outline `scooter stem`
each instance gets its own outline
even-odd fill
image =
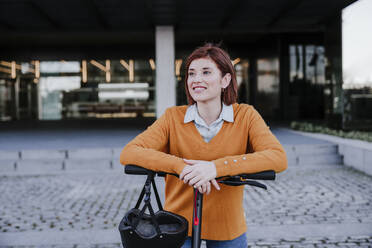
[[[192,248],[200,248],[201,244],[201,233],[202,217],[202,213],[203,195],[198,190],[194,188],[194,201],[193,214],[192,233]]]

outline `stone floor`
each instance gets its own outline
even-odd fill
[[[269,187],[267,191],[246,186],[245,202],[248,230],[247,236],[252,246],[270,247],[289,247],[295,245],[310,247],[332,247],[367,246],[371,244],[372,236],[366,235],[359,236],[347,235],[329,238],[335,233],[327,233],[326,229],[323,236],[311,237],[312,233],[304,233],[294,239],[289,240],[272,237],[268,234],[260,233],[265,231],[263,227],[277,226],[282,228],[283,233],[296,226],[317,225],[320,229],[330,225],[365,225],[359,227],[372,227],[372,178],[357,171],[343,166],[331,165],[322,168],[290,169],[278,175],[277,181],[264,183]],[[19,247],[17,246],[6,246],[5,240],[10,233],[21,240],[24,233],[37,232],[46,235],[52,231],[71,231],[78,232],[89,230],[99,233],[100,230],[115,229],[126,211],[132,207],[140,190],[143,180],[142,176],[131,176],[110,172],[102,173],[31,176],[6,176],[0,177],[0,200],[2,207],[0,211],[0,245],[7,247]],[[23,247],[116,247],[120,239],[112,240],[113,244],[92,244],[88,246],[78,243],[69,245],[19,246]],[[253,240],[250,240],[250,232],[254,233]],[[158,184],[162,184],[161,178]]]
[[[129,176],[115,170],[109,171],[82,173],[62,173],[46,175],[0,175],[0,248],[20,248],[41,247],[46,248],[121,247],[117,226],[126,211],[133,207],[144,180],[142,176]],[[307,165],[302,167],[289,165],[288,170],[278,175],[276,181],[264,182],[268,187],[267,191],[247,186],[245,190],[245,198],[244,202],[247,219],[249,247],[372,247],[372,177],[342,165]],[[278,132],[276,135],[283,144],[310,143],[317,143],[316,139],[301,138]],[[137,131],[126,134],[125,140],[129,140]],[[157,180],[159,190],[163,183],[162,179]],[[85,140],[91,142],[92,136],[87,135]],[[14,140],[13,147],[20,141]],[[65,139],[60,145],[67,143]],[[24,143],[30,145],[30,140]]]

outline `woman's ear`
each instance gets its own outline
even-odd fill
[[[222,88],[227,88],[231,81],[231,75],[230,73],[226,73],[223,77],[221,83]]]

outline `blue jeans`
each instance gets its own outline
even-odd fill
[[[232,240],[226,240],[221,241],[215,240],[206,240],[206,244],[207,248],[247,248],[248,244],[247,245],[246,233],[245,233],[240,236]],[[191,239],[189,236],[182,247],[183,248],[191,248]]]

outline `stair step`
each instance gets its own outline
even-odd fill
[[[92,159],[112,159],[113,157],[113,149],[109,148],[93,148],[91,149],[79,149],[69,150],[67,151],[68,155],[68,159],[75,159],[79,160]]]
[[[305,145],[285,145],[283,146],[286,152],[288,164],[293,165],[311,165],[332,164],[343,164],[343,157],[339,155],[338,150],[338,146],[333,144],[307,144]]]
[[[342,164],[343,161],[342,156],[341,156],[337,154],[316,154],[312,155],[303,155],[298,157],[297,161],[297,165],[303,165],[322,164]]]
[[[69,171],[71,170],[78,171],[82,170],[84,171],[89,170],[93,171],[108,170],[112,168],[112,160],[110,159],[97,159],[93,160],[83,159],[67,159],[69,160],[65,160],[65,165],[64,169]]]
[[[19,155],[19,151],[11,151],[1,150],[0,153],[0,160],[18,160],[20,158]]]
[[[331,144],[316,144],[314,145],[285,145],[283,146],[287,154],[306,155],[323,154],[333,154],[338,153],[338,149],[337,145]]]
[[[122,148],[94,148],[90,149],[53,150],[33,150],[11,151],[0,151],[0,173],[9,172],[31,174],[42,174],[55,172],[72,171],[99,171],[116,170],[122,172],[124,167],[119,163],[119,158]],[[343,164],[343,157],[338,154],[338,146],[333,144],[312,144],[310,145],[284,145],[289,165],[301,166],[308,165]]]
[[[110,159],[35,159],[13,160],[4,160],[0,159],[0,173],[11,172],[34,175],[39,174],[46,174],[55,172],[72,171],[88,171],[93,172],[97,171],[118,170],[123,170],[123,166],[120,164],[119,159],[114,160]]]
[[[62,160],[66,158],[66,150],[22,150],[20,153],[21,159],[24,160],[40,160],[44,159],[49,160]]]
[[[3,172],[11,172],[16,170],[16,164],[15,160],[9,159],[1,159],[0,162],[0,173]]]
[[[51,173],[57,171],[62,171],[63,169],[63,160],[61,159],[26,159],[24,160],[17,160],[16,163],[16,171],[21,173],[32,174],[40,174]]]

